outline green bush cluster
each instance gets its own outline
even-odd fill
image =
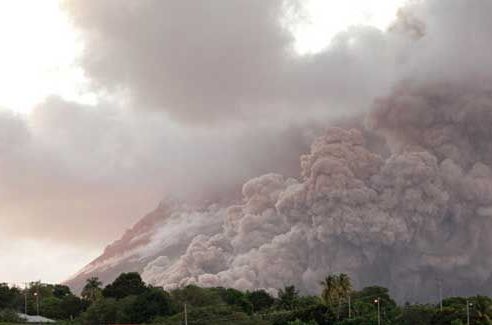
[[[358,291],[352,289],[350,278],[344,274],[329,275],[320,283],[321,290],[318,296],[301,295],[293,285],[280,288],[275,296],[264,290],[246,291],[220,287],[205,288],[194,285],[189,285],[169,291],[145,284],[138,273],[124,273],[104,288],[97,278],[88,279],[80,297],[73,294],[68,287],[61,285],[51,285],[34,282],[23,290],[0,283],[0,323],[16,323],[20,322],[17,312],[25,309],[26,305],[29,314],[35,314],[39,311],[40,315],[57,320],[62,324],[183,324],[185,317],[185,307],[188,324],[209,325],[241,324],[248,325],[377,325],[379,320],[382,325],[453,325],[466,324],[468,316],[472,325],[492,325],[492,300],[486,296],[464,297],[453,297],[443,300],[442,306],[430,304],[406,304],[400,307],[391,297],[387,289],[379,286],[370,286]]]

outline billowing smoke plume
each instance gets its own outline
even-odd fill
[[[491,230],[492,176],[490,161],[478,159],[472,153],[458,160],[453,159],[454,149],[460,146],[475,147],[472,143],[453,142],[453,136],[461,129],[461,136],[474,141],[477,130],[466,131],[467,120],[482,110],[492,111],[492,105],[483,101],[486,96],[473,105],[465,98],[459,98],[454,112],[450,109],[451,116],[461,112],[461,116],[450,121],[454,130],[444,135],[442,131],[447,118],[439,113],[434,121],[430,120],[425,132],[433,134],[433,150],[410,145],[395,152],[387,159],[366,149],[364,139],[359,131],[331,128],[313,143],[310,154],[302,157],[303,180],[285,179],[281,175],[269,174],[250,181],[243,186],[244,205],[228,207],[221,232],[208,235],[198,235],[193,239],[183,255],[174,261],[162,256],[147,264],[143,273],[144,278],[152,283],[171,287],[191,283],[211,286],[224,285],[243,289],[262,288],[277,288],[289,282],[309,292],[317,292],[317,280],[330,272],[348,272],[359,286],[373,282],[389,285],[401,298],[428,298],[435,288],[436,278],[445,279],[445,285],[461,291],[472,292],[491,279],[489,255],[492,246],[488,238]],[[377,110],[377,114],[385,110],[389,118],[393,110],[403,109],[395,103],[400,100],[420,100],[419,105],[428,104],[435,105],[436,112],[449,108],[444,98],[431,104],[426,94],[410,88],[389,98]],[[404,125],[425,123],[410,105],[398,113]],[[490,142],[490,136],[482,136],[481,140]],[[439,153],[438,147],[446,148]]]
[[[403,83],[389,96],[377,101],[368,120],[370,127],[383,134],[391,145],[391,155],[386,158],[368,148],[361,131],[331,128],[312,144],[310,153],[301,157],[302,177],[298,179],[269,174],[250,180],[243,187],[243,204],[224,208],[212,206],[203,212],[197,211],[193,219],[178,206],[174,207],[173,215],[151,230],[150,242],[130,252],[145,260],[142,277],[149,282],[169,288],[194,283],[206,286],[224,285],[243,289],[264,288],[273,290],[289,283],[309,292],[317,292],[319,279],[330,272],[348,272],[359,286],[377,282],[388,286],[402,299],[433,299],[437,280],[441,278],[446,288],[467,293],[488,292],[484,285],[492,281],[492,262],[487,258],[492,252],[489,233],[492,229],[492,183],[491,130],[487,127],[492,121],[492,93],[483,89],[468,89],[447,84],[422,84]],[[172,224],[178,214],[180,227]]]
[[[484,285],[492,280],[490,255],[492,248],[489,235],[492,230],[492,173],[489,147],[492,136],[488,128],[481,128],[480,123],[488,124],[492,115],[492,94],[480,91],[467,91],[448,85],[415,86],[403,83],[392,95],[377,102],[370,117],[370,126],[385,134],[393,149],[390,156],[385,158],[369,149],[361,132],[355,129],[330,128],[312,144],[310,153],[301,157],[302,177],[298,179],[284,177],[278,174],[267,174],[249,181],[243,187],[243,204],[226,207],[211,206],[204,211],[185,212],[180,205],[165,206],[170,209],[148,233],[148,241],[127,251],[128,256],[117,256],[117,264],[129,257],[135,261],[143,261],[143,278],[151,283],[169,288],[194,283],[206,286],[229,286],[244,289],[265,288],[273,290],[287,284],[294,284],[306,292],[317,292],[319,279],[330,272],[348,272],[359,286],[377,282],[388,286],[402,299],[433,299],[437,279],[442,279],[445,287],[461,292],[488,292]],[[84,273],[108,267],[108,261],[103,260]]]
[[[486,292],[492,281],[490,264],[492,220],[492,86],[490,39],[492,2],[484,0],[464,1],[460,0],[430,1],[413,4],[403,9],[390,32],[384,34],[361,28],[342,33],[327,50],[317,55],[295,59],[287,55],[281,32],[272,34],[281,53],[276,53],[256,35],[251,44],[262,45],[260,53],[267,61],[252,60],[240,74],[241,90],[219,100],[213,95],[229,81],[228,69],[208,86],[205,99],[198,86],[192,96],[182,96],[185,89],[208,73],[208,54],[197,71],[183,61],[178,77],[170,70],[153,80],[148,66],[142,72],[131,65],[123,78],[119,69],[137,57],[147,58],[155,49],[132,45],[138,53],[124,50],[135,41],[108,43],[121,30],[105,26],[104,13],[112,7],[110,1],[75,8],[84,24],[95,24],[95,29],[86,28],[93,47],[101,50],[101,55],[85,64],[99,82],[121,80],[120,86],[133,89],[132,98],[137,102],[166,99],[161,107],[177,119],[202,123],[221,120],[240,120],[246,111],[258,116],[282,118],[282,114],[303,116],[291,107],[306,105],[307,109],[335,103],[349,108],[366,103],[365,129],[331,128],[313,142],[309,153],[301,157],[300,177],[293,178],[271,173],[250,180],[243,185],[241,205],[214,204],[199,208],[176,202],[166,202],[108,248],[103,255],[84,269],[72,284],[93,273],[108,281],[118,270],[140,270],[146,281],[169,288],[192,283],[208,286],[228,286],[244,289],[262,288],[273,289],[292,283],[305,292],[317,292],[319,280],[331,272],[347,272],[358,286],[376,283],[388,286],[402,299],[433,299],[437,290],[437,281],[442,281],[446,294]],[[247,10],[262,7],[257,18],[261,27],[270,13],[280,9],[278,2],[261,1]],[[211,35],[199,33],[178,40],[177,53],[194,51],[195,38],[206,39]],[[165,37],[161,44],[176,38],[156,32],[162,25],[148,24],[148,37]],[[272,65],[267,77],[260,73],[255,79],[250,73],[259,71],[272,57],[282,65]],[[149,3],[143,2],[122,15],[147,12]],[[162,12],[183,13],[185,1],[176,8],[163,8]],[[232,65],[244,59],[241,52],[231,55]],[[169,82],[177,83],[162,93],[155,89]],[[251,108],[260,102],[256,109],[274,108],[263,115]],[[383,137],[388,148],[382,148],[374,133]],[[235,40],[219,33],[226,45]],[[113,53],[126,53],[110,63]],[[289,103],[286,108],[278,108],[283,99]],[[243,105],[233,105],[238,97]],[[206,49],[208,43],[198,43]],[[205,116],[203,110],[213,113]]]

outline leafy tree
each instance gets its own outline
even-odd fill
[[[40,315],[50,318],[59,320],[64,319],[68,319],[72,316],[77,316],[81,310],[81,302],[79,298],[73,296],[68,286],[62,285],[48,285],[36,283],[31,287],[31,291],[35,291],[36,295],[39,300],[39,309]],[[30,310],[34,311],[34,307]]]
[[[129,309],[131,317],[131,321],[135,323],[146,323],[159,316],[171,316],[175,311],[172,304],[170,295],[165,291],[159,288],[152,288],[137,297]]]
[[[235,306],[221,305],[210,305],[212,306],[196,307],[190,307],[188,310],[188,319],[189,323],[201,325],[227,325],[231,324],[244,325],[267,325],[267,322],[255,317],[251,317],[244,313],[237,310]],[[171,317],[161,318],[156,319],[155,322],[159,324],[174,325],[182,324],[183,318],[182,308],[179,313]]]
[[[280,289],[278,295],[278,303],[279,307],[284,309],[287,310],[291,310],[295,308],[297,300],[299,297],[298,291],[296,289],[294,285],[290,285],[292,286],[287,286],[283,289]]]
[[[39,295],[40,298],[45,297],[49,297],[53,296],[53,286],[51,285],[46,284],[39,282],[41,281],[37,281],[35,282],[31,282],[29,285],[29,294],[32,296],[36,296],[33,294]]]
[[[18,316],[17,312],[13,309],[4,309],[0,310],[0,322],[11,323],[20,323],[24,321]]]
[[[256,291],[248,292],[247,291],[246,296],[252,305],[254,313],[255,312],[256,312],[267,309],[273,306],[275,299],[268,293],[264,290],[254,290]]]
[[[488,297],[484,296],[477,296],[473,299],[472,299],[474,315],[477,320],[478,324],[484,325],[488,325],[492,324],[492,299]]]
[[[212,288],[210,289],[218,294],[225,303],[229,305],[238,306],[244,313],[251,314],[253,311],[253,306],[247,297],[247,294],[232,288],[228,288],[218,287],[216,288]]]
[[[407,305],[403,309],[401,314],[397,320],[398,324],[405,325],[429,325],[436,312],[435,306],[427,305]]]
[[[294,319],[298,319],[302,321],[307,322],[314,320],[318,324],[323,325],[327,325],[335,323],[335,317],[334,313],[318,300],[309,299],[308,301],[311,301],[312,305],[305,305],[294,311],[292,315]]]
[[[72,294],[69,287],[65,285],[64,285],[57,284],[53,286],[52,293],[54,297],[62,299],[64,297]]]
[[[86,302],[84,301],[78,297],[71,294],[69,295],[65,295],[61,300],[60,306],[63,312],[63,319],[72,319],[79,316],[83,310],[87,308]]]
[[[289,325],[317,325],[317,324],[314,320],[306,322],[302,321],[298,319],[294,321],[290,321],[286,324]]]
[[[41,307],[41,301],[48,298],[53,297],[53,286],[49,285],[37,281],[29,283],[29,287],[23,290],[23,294],[25,297],[27,304],[27,313],[33,315],[37,313],[38,301]],[[22,310],[24,310],[24,299],[22,299]]]
[[[6,283],[0,283],[0,309],[16,308],[20,300],[22,300],[22,295],[21,291],[17,288],[13,287],[9,287]]]
[[[454,320],[454,322],[461,321],[466,321],[466,312],[464,307],[460,308],[455,308],[455,306],[445,306],[441,311],[437,311],[432,318],[430,324],[433,325],[446,325],[451,324]]]
[[[466,322],[466,303],[467,299],[463,297],[450,297],[442,300],[443,307],[442,311],[437,311],[431,321],[431,325],[439,325],[450,324],[453,322],[457,323],[458,321]]]
[[[53,297],[47,297],[43,299],[41,299],[40,304],[40,315],[53,319],[64,319],[65,314],[61,306],[61,299],[51,296]]]
[[[171,291],[171,295],[176,305],[177,309],[181,310],[184,304],[186,304],[189,306],[201,307],[213,305],[219,305],[224,303],[220,296],[217,292],[210,289],[204,288],[199,287],[195,285],[186,285],[188,286]]]
[[[389,295],[388,289],[380,286],[371,286],[362,289],[361,291],[356,291],[351,294],[352,302],[352,312],[353,320],[350,322],[346,322],[342,324],[373,324],[372,322],[377,321],[377,305],[376,301],[379,301],[381,320],[382,324],[391,324],[395,323],[395,319],[399,316],[400,310],[394,300]],[[358,321],[354,323],[355,319]]]
[[[383,287],[377,286],[371,286],[363,288],[361,291],[354,292],[352,295],[352,298],[361,301],[373,304],[376,298],[379,298],[381,306],[384,305],[388,308],[396,308],[397,306],[396,302],[390,297],[388,289]]]
[[[432,325],[440,325],[449,324],[453,322],[457,323],[459,322],[466,323],[466,306],[467,302],[471,305],[469,306],[470,312],[470,324],[488,325],[491,324],[492,302],[490,298],[482,296],[477,296],[475,297],[451,297],[443,300],[443,310],[436,313],[431,322]]]
[[[131,272],[127,273],[123,273],[116,278],[113,282],[105,287],[102,292],[103,296],[107,298],[111,298],[120,299],[130,295],[139,295],[145,292],[147,288],[145,284],[142,280],[139,274],[135,272]]]
[[[305,322],[315,321],[318,325],[331,325],[335,323],[335,317],[330,311],[327,307],[321,304],[316,305],[300,309],[288,310],[273,310],[268,313],[264,317],[274,325],[284,325],[289,322],[293,322],[299,320]]]
[[[135,307],[135,303],[138,297],[134,295],[130,295],[116,301],[117,311],[116,320],[118,323],[127,324],[136,323],[135,319],[139,318],[139,314]]]
[[[103,291],[101,290],[102,282],[96,277],[92,277],[88,279],[87,279],[84,287],[81,294],[82,298],[88,301],[93,302],[102,296],[101,292]]]
[[[317,296],[299,296],[296,300],[296,308],[302,309],[307,308],[311,308],[309,307],[324,305],[321,299]]]
[[[116,299],[110,298],[102,298],[94,301],[83,315],[82,319],[82,323],[91,325],[94,324],[101,324],[116,323],[118,315],[118,307]]]

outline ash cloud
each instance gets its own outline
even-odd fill
[[[169,288],[194,283],[206,286],[222,285],[244,289],[264,288],[274,290],[288,283],[294,284],[304,291],[318,292],[318,279],[328,272],[348,272],[359,286],[376,282],[390,287],[400,299],[428,299],[433,295],[436,278],[442,278],[447,288],[470,294],[477,291],[487,294],[486,284],[492,280],[488,256],[492,246],[488,234],[492,226],[491,209],[492,171],[487,161],[476,160],[466,169],[451,157],[409,143],[405,149],[392,152],[388,159],[367,149],[364,138],[359,131],[330,128],[325,135],[314,141],[309,154],[302,157],[302,178],[297,180],[276,174],[268,174],[248,181],[243,188],[243,204],[228,207],[226,217],[216,217],[209,220],[224,220],[222,230],[208,235],[199,234],[193,238],[181,256],[171,258],[161,254],[142,268],[146,281]],[[166,230],[164,225],[155,232]],[[409,113],[407,123],[414,117]],[[392,96],[404,96],[398,92]],[[414,107],[407,106],[413,113]]]
[[[119,88],[129,91],[134,104],[144,107],[165,110],[175,117],[185,120],[213,120],[227,118],[230,113],[245,117],[251,113],[247,110],[270,97],[274,97],[281,81],[279,74],[289,53],[292,37],[280,27],[279,19],[285,1],[219,1],[211,3],[203,1],[130,1],[123,3],[111,0],[91,3],[87,2],[68,1],[66,5],[76,25],[82,28],[83,36],[89,50],[82,60],[85,69],[98,84],[104,87]]]
[[[301,157],[301,174],[295,178],[272,173],[251,179],[243,187],[243,203],[197,208],[195,217],[210,226],[206,232],[197,231],[193,237],[179,238],[180,245],[170,245],[164,239],[170,216],[179,217],[183,208],[178,205],[165,212],[157,210],[155,224],[144,234],[148,241],[128,250],[125,240],[118,242],[120,250],[111,255],[122,268],[132,256],[132,266],[143,272],[144,279],[154,284],[172,287],[193,283],[209,286],[224,285],[243,289],[264,288],[273,290],[291,283],[308,292],[317,292],[319,279],[331,272],[349,273],[358,285],[377,283],[389,286],[401,300],[432,300],[437,277],[442,279],[445,288],[464,294],[487,293],[487,287],[492,281],[488,256],[491,252],[492,170],[490,119],[492,110],[490,38],[490,0],[415,1],[403,8],[396,23],[386,33],[358,26],[341,33],[325,51],[315,55],[296,57],[289,48],[289,42],[279,24],[264,23],[277,16],[283,6],[278,2],[256,2],[244,9],[241,2],[227,2],[227,14],[217,17],[200,5],[193,13],[183,10],[189,3],[172,4],[162,2],[148,15],[152,2],[127,2],[110,26],[105,18],[117,8],[112,0],[95,3],[69,2],[68,9],[89,40],[88,44],[99,56],[84,59],[86,69],[98,83],[114,83],[128,91],[133,103],[156,102],[155,106],[176,120],[199,124],[262,120],[269,127],[293,117],[327,117],[343,109],[363,115],[366,129],[330,128],[313,142],[309,153]],[[193,69],[187,60],[176,59],[176,70],[163,73],[150,67],[159,53],[165,53],[166,67],[181,52],[187,57],[199,51],[200,69]],[[172,13],[171,21],[195,22],[198,29],[211,19],[217,24],[176,38],[177,31],[160,22]],[[138,29],[134,24],[139,15],[147,17],[142,28],[153,45],[143,46],[132,37],[128,42],[112,42]],[[221,57],[216,48],[238,48],[225,63],[208,59]],[[242,37],[245,30],[235,24],[264,28],[262,36]],[[104,254],[89,271],[104,275],[107,258]],[[207,37],[226,22],[231,25],[231,34],[219,33]],[[216,102],[216,95],[223,90],[230,95]],[[261,67],[273,57],[275,62],[264,72]],[[388,148],[382,147],[374,132],[384,138]],[[208,79],[212,71],[219,71],[217,78]],[[117,28],[128,19],[128,29]],[[237,70],[244,59],[247,70]],[[243,19],[254,15],[256,24]],[[260,41],[265,34],[272,43]],[[233,79],[235,89],[231,91],[229,81]],[[195,87],[197,79],[205,88]]]
[[[287,27],[290,20],[286,18],[287,12],[301,13],[302,3],[288,0],[260,1],[215,1],[211,3],[204,1],[121,1],[106,0],[94,2],[66,1],[65,7],[85,41],[86,50],[81,59],[81,63],[96,89],[119,91],[127,96],[126,104],[134,109],[152,109],[166,113],[172,119],[185,124],[220,127],[232,124],[265,124],[269,126],[294,120],[323,119],[330,116],[363,111],[369,100],[388,87],[394,66],[387,61],[398,49],[378,29],[367,27],[354,27],[338,36],[328,50],[313,55],[299,56],[293,51],[294,40]]]

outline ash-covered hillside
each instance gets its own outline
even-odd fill
[[[98,275],[105,281],[111,280],[121,271],[140,271],[145,281],[168,288],[194,283],[205,286],[224,286],[245,289],[264,288],[274,290],[291,283],[305,292],[319,292],[319,282],[327,273],[344,272],[352,276],[357,287],[373,283],[388,286],[401,300],[423,300],[436,298],[437,282],[441,280],[446,294],[491,293],[492,214],[492,94],[491,89],[449,84],[425,84],[406,82],[395,88],[391,95],[376,101],[367,119],[367,128],[385,137],[391,154],[387,156],[368,145],[364,133],[356,129],[330,128],[312,143],[311,152],[301,157],[301,175],[297,178],[287,178],[277,174],[267,174],[248,181],[242,188],[243,202],[236,205],[211,205],[202,209],[194,209],[183,204],[166,203],[146,217],[68,283],[78,287],[88,276]]]

